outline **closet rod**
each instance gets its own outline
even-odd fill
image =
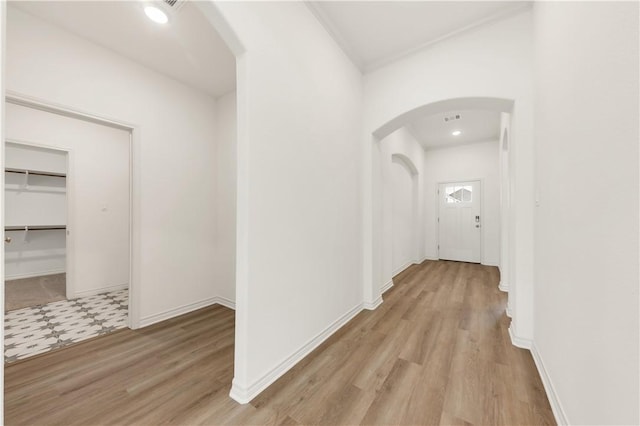
[[[5,226],[5,231],[27,231],[48,230],[62,230],[66,229],[66,225],[54,225],[50,226]]]
[[[9,168],[5,168],[5,172],[22,174],[26,174],[33,175],[45,176],[58,177],[66,177],[66,174],[62,173],[49,172],[33,170],[19,169]]]

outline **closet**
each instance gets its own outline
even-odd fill
[[[67,152],[28,144],[7,141],[5,147],[5,290],[5,303],[7,311],[64,300],[67,296],[65,274],[66,270],[67,176]]]

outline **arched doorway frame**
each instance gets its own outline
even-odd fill
[[[387,171],[382,190],[384,203],[383,212],[383,225],[386,238],[382,238],[384,266],[383,271],[383,285],[380,292],[383,293],[393,286],[393,276],[405,269],[409,264],[403,265],[398,271],[394,265],[393,248],[397,230],[394,228],[393,207],[392,203],[394,192],[391,170],[393,163],[400,164],[411,177],[411,229],[416,231],[412,238],[411,245],[411,259],[407,259],[412,264],[418,263],[422,257],[420,250],[420,240],[422,236],[421,222],[423,213],[421,208],[422,200],[420,196],[421,187],[420,182],[423,177],[421,173],[422,167],[415,164],[414,159],[397,149],[391,149],[388,158]]]
[[[388,283],[384,283],[382,269],[384,254],[382,228],[384,221],[383,207],[384,203],[382,168],[381,142],[389,135],[420,117],[456,110],[468,109],[486,110],[504,113],[501,128],[501,135],[505,125],[509,128],[509,120],[514,109],[515,101],[511,99],[492,97],[459,97],[445,99],[421,105],[398,115],[377,127],[370,135],[370,140],[373,145],[371,161],[372,159],[372,208],[370,212],[365,211],[365,215],[371,215],[367,219],[371,220],[371,252],[366,251],[363,266],[372,270],[364,272],[363,289],[364,307],[368,309],[374,309],[382,303],[382,291]],[[512,223],[514,219],[514,213],[510,203],[501,203],[501,241],[510,241],[514,236],[512,230]],[[507,256],[503,260],[503,254],[501,249],[500,269],[510,274],[514,272],[513,261],[513,256]],[[515,189],[513,184],[515,168],[511,165],[507,167],[508,173],[507,180],[509,184],[507,189],[510,193]],[[508,299],[513,298],[513,285]],[[505,189],[501,180],[501,192]],[[508,144],[514,144],[511,139]],[[510,162],[508,154],[506,161]],[[509,274],[507,282],[511,281]],[[365,233],[365,241],[368,239]]]

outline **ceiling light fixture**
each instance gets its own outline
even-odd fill
[[[453,136],[457,136],[461,135],[462,131],[461,133],[461,130],[454,130],[452,133]]]
[[[166,24],[168,21],[168,17],[166,13],[160,9],[156,7],[152,6],[147,6],[143,9],[148,18],[157,23],[162,24]]]

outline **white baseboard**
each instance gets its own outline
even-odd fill
[[[340,328],[347,323],[361,311],[363,307],[362,304],[358,304],[335,321],[314,337],[292,354],[286,358],[261,378],[248,387],[244,387],[237,383],[234,378],[230,393],[230,397],[239,403],[244,404],[248,403],[266,388],[288,371],[329,337]]]
[[[534,341],[530,350],[536,366],[542,381],[557,424],[560,425],[568,425],[569,423],[567,417],[550,378],[545,367]]]
[[[508,329],[512,344],[517,347],[530,350],[532,346],[532,341],[528,339],[521,338],[517,336],[514,334],[512,326],[511,325]]]
[[[127,282],[126,284],[122,284],[94,289],[79,291],[77,291],[69,298],[72,299],[92,296],[104,293],[117,291],[121,290],[128,289],[129,285]]]
[[[236,309],[235,305],[235,301],[232,300],[224,297],[218,296],[217,296],[213,298],[214,300],[215,301],[212,303],[216,303],[231,309],[234,310]]]
[[[382,301],[382,296],[379,296],[377,299],[372,302],[364,302],[363,304],[363,308],[369,310],[374,310],[382,304],[383,300]]]
[[[137,328],[141,328],[181,315],[206,307],[215,304],[219,304],[228,308],[235,310],[235,302],[229,299],[219,296],[216,296],[196,302],[180,306],[160,313],[147,316],[141,319]]]
[[[506,309],[505,310],[506,315],[510,318],[512,318],[513,317],[511,308],[507,305]]]
[[[5,281],[27,278],[31,278],[44,276],[61,274],[65,273],[65,268],[60,270],[56,270],[37,272],[8,275],[5,276]]]
[[[393,287],[394,283],[393,284],[393,280],[390,280],[390,281],[383,285],[383,286],[381,289],[381,293],[383,294]]]
[[[216,296],[189,304],[187,304],[152,315],[149,315],[140,319],[140,327],[144,327],[172,318],[181,315],[218,303],[219,297]]]
[[[392,272],[392,276],[395,276],[402,272],[406,269],[414,264],[414,261],[410,261],[398,268]]]
[[[501,280],[498,287],[500,291],[505,292],[509,292],[509,288],[508,284],[502,281]]]

